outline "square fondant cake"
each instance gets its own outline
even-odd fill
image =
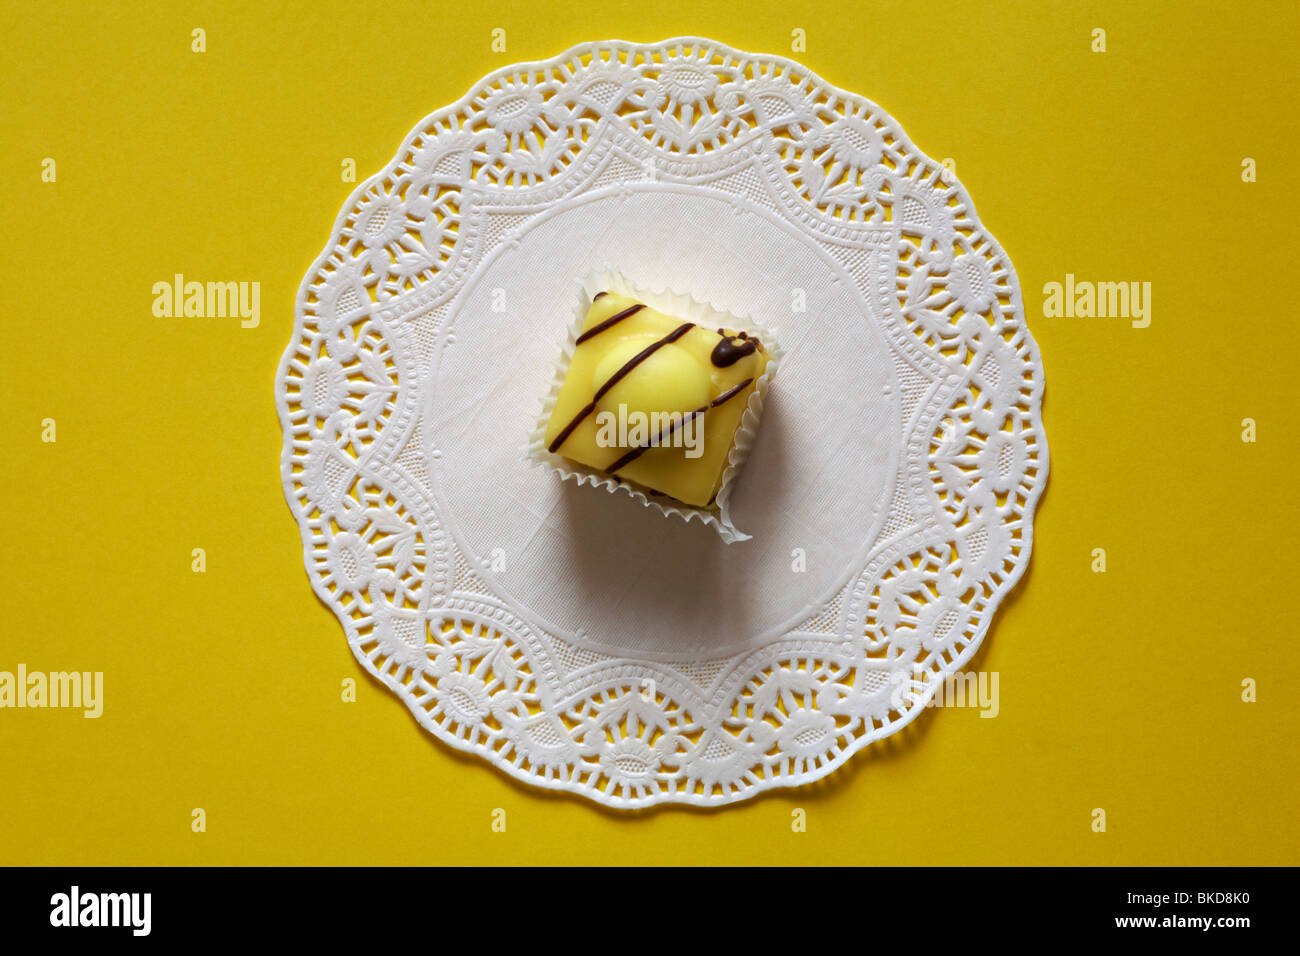
[[[695,507],[709,507],[720,489],[735,435],[750,398],[771,357],[756,334],[724,328],[709,328],[666,315],[627,295],[603,291],[594,296],[580,330],[545,431],[545,449],[575,463]]]

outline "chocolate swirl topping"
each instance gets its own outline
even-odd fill
[[[724,368],[731,366],[744,357],[755,352],[758,346],[757,340],[749,338],[745,332],[740,332],[736,337],[727,336],[721,328],[718,333],[723,336],[722,340],[716,345],[711,354],[711,362],[715,367]]]

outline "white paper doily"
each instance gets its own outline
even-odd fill
[[[717,805],[823,777],[859,748],[904,726],[978,647],[997,604],[1023,572],[1032,544],[1032,513],[1049,464],[1041,425],[1042,365],[1026,326],[1014,270],[953,177],[914,147],[887,113],[781,57],[740,53],[713,41],[685,37],[646,46],[613,41],[582,45],[549,62],[507,67],[417,125],[390,164],[353,193],[298,294],[294,337],[280,365],[275,393],[284,435],[282,475],[314,590],[338,615],[357,660],[404,700],[427,730],[529,782],[628,809],[666,802]],[[752,540],[727,545],[714,532],[529,466],[524,451],[571,317],[573,281],[608,262],[644,288],[675,288],[774,328],[786,352],[730,507]]]

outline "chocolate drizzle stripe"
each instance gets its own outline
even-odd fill
[[[619,312],[588,330],[577,337],[574,345],[579,345],[590,339],[646,307],[642,304],[637,304]]]
[[[619,381],[660,348],[679,339],[695,327],[694,323],[686,322],[667,335],[648,346],[627,362],[608,379],[594,394],[591,401],[565,427],[548,447],[548,451],[552,453],[557,451],[581,422],[595,409],[598,401]]]
[[[666,438],[670,437],[677,427],[725,403],[753,383],[754,379],[750,378],[719,395],[707,405],[695,410],[673,422],[649,443],[630,450],[605,469],[606,473],[612,474],[638,458],[652,448],[661,445]]]
[[[709,408],[717,407],[729,400],[755,381],[752,377],[747,379],[743,382],[722,393],[710,403]]]

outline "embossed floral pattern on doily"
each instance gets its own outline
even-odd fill
[[[283,430],[282,481],[302,536],[306,568],[317,595],[336,612],[357,659],[406,703],[422,725],[452,746],[480,755],[520,779],[625,809],[667,802],[718,805],[823,777],[865,744],[895,732],[918,714],[944,679],[967,663],[1030,557],[1033,508],[1047,477],[1047,450],[1041,425],[1042,365],[1025,323],[1014,271],[952,174],[916,149],[886,112],[782,58],[741,53],[711,41],[689,38],[648,45],[607,42],[583,45],[545,63],[508,68],[480,82],[463,100],[421,121],[391,164],[356,190],[298,294],[295,329],[277,375],[276,398]],[[892,304],[883,330],[912,363],[899,381],[907,427],[900,476],[871,557],[840,595],[780,640],[732,658],[673,665],[602,655],[534,629],[494,596],[490,570],[457,550],[429,492],[429,468],[418,425],[427,364],[410,347],[438,329],[439,306],[508,233],[473,216],[476,196],[514,197],[516,225],[569,195],[617,184],[585,167],[599,144],[614,141],[670,171],[680,182],[719,185],[736,152],[754,155],[774,211],[838,254],[857,282],[881,285]],[[889,267],[876,275],[855,249],[870,245]]]

